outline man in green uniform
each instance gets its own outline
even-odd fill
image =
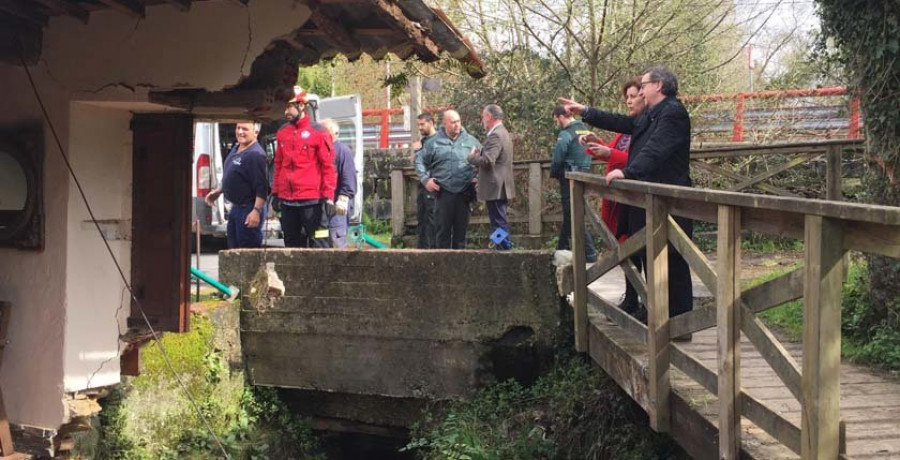
[[[550,177],[559,179],[563,213],[563,222],[560,228],[557,250],[571,250],[571,218],[570,187],[569,182],[565,177],[565,171],[590,171],[591,158],[579,142],[579,137],[590,132],[582,122],[574,120],[573,116],[562,106],[556,106],[553,111],[554,121],[561,130],[558,136],[554,150],[550,170]],[[598,254],[592,237],[585,226],[582,230],[585,234],[585,260],[589,263],[596,262]]]

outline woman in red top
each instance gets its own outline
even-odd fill
[[[625,168],[627,161],[631,138],[629,134],[617,134],[608,145],[601,144],[594,133],[581,136],[580,141],[586,148],[587,153],[596,158],[607,163],[606,174],[613,170]],[[622,91],[629,114],[633,116],[640,114],[646,107],[644,99],[639,95],[640,87],[640,78],[636,77],[626,82],[622,87]],[[601,218],[613,234],[617,235],[618,207],[617,202],[602,199]],[[618,237],[621,243],[628,237],[624,235]]]

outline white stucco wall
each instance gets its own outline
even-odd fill
[[[67,238],[66,314],[64,356],[64,389],[68,392],[114,384],[120,382],[118,331],[127,331],[125,322],[130,310],[129,297],[120,276],[95,227],[73,180],[69,188]],[[130,279],[131,248],[129,230],[131,225],[132,137],[129,128],[131,112],[94,106],[84,103],[73,103],[71,107],[69,157],[96,218],[102,221],[111,248]]]
[[[54,17],[44,30],[43,53],[39,64],[32,68],[54,123],[100,219],[131,219],[131,133],[128,126],[132,111],[163,111],[167,108],[146,103],[149,88],[193,87],[214,90],[238,83],[256,58],[272,40],[301,26],[309,16],[306,7],[292,0],[253,1],[246,9],[229,0],[212,0],[194,3],[190,12],[183,13],[166,4],[147,7],[147,18],[137,21],[115,11],[95,11],[86,25],[67,17]],[[64,422],[63,393],[118,382],[117,336],[130,307],[118,276],[94,229],[85,223],[86,212],[67,175],[49,131],[45,125],[45,250],[38,252],[0,248],[0,299],[13,302],[12,324],[0,378],[9,419],[12,423],[54,428]],[[42,118],[22,69],[0,63],[0,87],[4,88],[4,110],[0,112],[0,125]],[[121,240],[112,242],[126,273],[130,274],[130,243]],[[121,300],[124,309],[117,313]]]
[[[45,125],[44,132],[45,144],[44,178],[45,246],[43,252],[0,248],[0,299],[12,302],[11,322],[0,375],[0,380],[9,421],[49,427],[58,425],[63,416],[63,359],[62,355],[65,317],[66,243],[68,180],[49,131]],[[41,120],[41,114],[22,69],[0,64],[0,81],[5,93],[3,102],[4,110],[0,111],[0,125],[29,121]],[[50,109],[51,117],[64,142],[67,138],[69,116],[65,94],[39,76],[37,82],[43,88],[42,96]]]

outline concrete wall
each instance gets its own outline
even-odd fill
[[[548,355],[559,332],[560,303],[556,293],[551,255],[537,252],[429,251],[367,251],[279,250],[259,251],[242,250],[223,252],[220,257],[220,278],[242,288],[242,293],[249,293],[249,282],[264,260],[276,262],[276,270],[285,283],[286,295],[259,312],[246,295],[242,296],[241,337],[245,363],[255,384],[365,395],[438,399],[463,397],[488,378],[528,377],[538,369],[542,357]]]
[[[146,19],[136,20],[111,10],[92,13],[87,26],[70,17],[54,17],[44,29],[43,52],[40,63],[31,69],[53,123],[101,219],[130,220],[130,132],[127,125],[132,112],[157,112],[169,109],[146,102],[148,89],[190,87],[214,90],[238,83],[255,59],[273,39],[301,26],[308,18],[308,8],[293,0],[252,1],[247,9],[234,2],[219,0],[194,3],[187,14],[165,4],[147,7]],[[39,252],[0,248],[0,298],[13,302],[12,323],[0,378],[9,419],[16,424],[55,428],[65,421],[64,392],[118,382],[118,329],[129,308],[121,283],[96,234],[86,223],[84,208],[70,183],[49,128],[45,123],[44,201],[45,217],[45,249]],[[5,90],[0,125],[43,120],[23,69],[0,63],[0,86]],[[127,234],[112,243],[127,275],[131,272]],[[96,107],[87,107],[79,101],[88,101]]]

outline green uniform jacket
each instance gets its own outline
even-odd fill
[[[551,177],[558,178],[564,177],[565,171],[577,168],[589,168],[591,164],[591,158],[586,152],[585,148],[579,144],[578,139],[581,135],[590,133],[590,131],[581,121],[573,121],[563,129],[559,133],[553,154],[550,169],[550,173]]]
[[[416,155],[416,171],[420,181],[424,185],[430,178],[434,178],[442,189],[454,193],[459,193],[465,190],[473,179],[475,168],[467,162],[467,158],[472,149],[481,147],[480,143],[463,128],[455,140],[449,138],[442,127],[437,134],[428,140],[421,152]]]

